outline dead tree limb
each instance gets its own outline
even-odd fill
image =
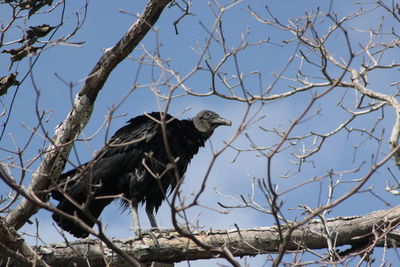
[[[375,247],[396,247],[400,245],[400,232],[394,228],[400,221],[400,205],[388,210],[374,212],[363,216],[341,217],[327,219],[324,223],[320,220],[314,220],[293,232],[289,243],[287,251],[301,251],[305,249],[322,249],[328,247],[326,231],[330,232],[336,248],[345,245],[368,247],[372,242]],[[145,264],[153,261],[164,262],[177,262],[187,260],[207,259],[221,257],[212,250],[205,250],[200,248],[189,239],[178,235],[174,230],[155,233],[153,237],[133,238],[114,240],[113,243]],[[280,240],[277,227],[273,226],[240,230],[236,229],[230,230],[214,230],[194,232],[195,237],[211,247],[226,247],[236,256],[245,256],[278,252]],[[89,261],[92,266],[103,266],[106,261],[114,266],[129,266],[121,258],[106,247],[99,240],[86,239],[75,242],[49,245],[34,248],[50,266],[85,266]],[[290,225],[281,226],[284,235]]]
[[[7,227],[3,218],[0,217],[0,266],[31,266],[34,264],[39,267],[43,267],[48,266],[41,258],[41,257],[37,255],[35,251],[25,243],[23,238],[11,228]]]

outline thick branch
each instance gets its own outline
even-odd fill
[[[332,218],[323,223],[319,220],[315,220],[303,227],[296,229],[292,234],[288,247],[289,251],[301,250],[305,248],[314,249],[327,248],[328,244],[326,234],[327,230],[331,235],[335,247],[345,245],[368,246],[371,242],[376,241],[376,246],[385,246],[384,237],[386,237],[386,245],[392,247],[400,245],[400,234],[395,230],[386,235],[385,233],[400,222],[400,205],[388,210],[375,212],[363,216],[343,217]],[[208,259],[218,257],[213,250],[205,250],[200,248],[187,238],[182,237],[172,230],[154,234],[156,238],[146,236],[141,239],[132,238],[119,240],[114,240],[114,244],[138,259],[142,262],[150,262],[156,260],[160,262],[177,262],[185,260]],[[280,240],[277,227],[273,226],[242,230],[212,230],[193,233],[197,239],[211,247],[227,247],[234,256],[241,256],[274,253],[278,251]],[[56,244],[35,248],[50,266],[81,266],[89,261],[92,266],[104,266],[104,259],[114,266],[128,266],[122,259],[113,254],[111,250],[103,246],[99,240],[83,240],[67,244]],[[288,226],[281,226],[284,236]],[[381,236],[382,242],[372,239],[377,236]]]
[[[23,238],[18,235],[14,230],[9,228],[5,223],[2,217],[0,217],[0,265],[5,266],[7,265],[6,263],[8,262],[8,266],[30,266],[34,263],[39,267],[48,266],[36,253],[34,250],[25,243]]]
[[[170,0],[150,0],[145,9],[142,15],[115,46],[106,50],[91,72],[88,76],[75,100],[74,106],[63,123],[56,129],[54,137],[40,166],[32,176],[32,181],[28,189],[29,192],[36,192],[44,200],[47,198],[46,194],[39,194],[48,188],[51,183],[53,177],[58,177],[65,165],[66,160],[72,147],[72,143],[87,123],[91,115],[98,92],[100,91],[112,70],[124,59],[128,56],[156,22],[161,14],[163,10]],[[22,199],[18,206],[6,217],[7,224],[13,227],[17,230],[23,226],[32,215],[36,213],[39,207],[25,199]]]

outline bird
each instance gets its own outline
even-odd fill
[[[71,219],[58,212],[53,212],[52,217],[59,227],[78,238],[86,238],[90,233],[75,220],[79,219],[92,229],[106,206],[116,199],[120,199],[125,208],[130,208],[136,230],[136,234],[140,235],[141,229],[138,214],[138,208],[139,204],[145,205],[145,210],[149,219],[152,229],[159,229],[154,215],[158,210],[162,203],[182,180],[189,164],[194,155],[198,153],[200,147],[204,147],[206,140],[210,138],[216,128],[222,125],[231,126],[231,121],[223,118],[213,111],[203,109],[193,118],[180,120],[166,113],[156,112],[140,115],[129,120],[126,125],[118,130],[92,160],[60,175],[50,192],[51,197],[58,202],[57,209],[75,217]]]

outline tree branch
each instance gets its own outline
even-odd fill
[[[34,250],[25,243],[23,238],[11,228],[7,227],[2,217],[0,217],[0,266],[32,266],[33,263],[37,264],[34,266],[43,267],[48,266],[36,253]]]
[[[306,249],[321,249],[329,247],[326,233],[327,229],[334,239],[334,247],[349,245],[357,247],[363,246],[368,247],[372,242],[377,247],[396,247],[400,245],[400,232],[394,229],[400,221],[400,205],[388,210],[374,212],[363,216],[341,217],[329,219],[325,221],[315,220],[293,231],[287,249],[289,251],[300,251]],[[161,232],[154,232],[154,237],[133,238],[114,240],[114,244],[142,262],[147,263],[154,261],[163,262],[177,262],[186,260],[209,259],[217,257],[212,250],[205,250],[197,246],[194,242],[187,238],[179,235],[174,231],[165,230]],[[276,226],[241,230],[237,229],[227,230],[211,230],[192,233],[197,239],[211,247],[226,247],[235,256],[245,256],[278,252],[279,245],[281,241]],[[35,248],[47,263],[52,266],[81,266],[90,262],[91,266],[103,266],[106,261],[114,266],[130,266],[108,248],[104,247],[99,240],[86,239],[66,244],[54,244]],[[281,225],[283,235],[287,233],[288,226]]]

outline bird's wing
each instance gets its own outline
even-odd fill
[[[107,186],[114,182],[113,187],[123,186],[118,179],[123,176],[138,169],[143,169],[142,160],[147,157],[149,152],[153,152],[154,156],[159,160],[163,162],[168,162],[165,153],[165,148],[162,136],[161,125],[155,120],[159,120],[159,113],[156,112],[136,117],[127,122],[128,124],[119,129],[105,146],[99,152],[92,161],[84,164],[75,170],[71,170],[61,175],[59,182],[71,180],[67,186],[69,193],[76,190],[82,190],[82,183],[76,184],[77,180],[87,184],[93,184],[95,189],[97,184],[101,187]],[[180,128],[179,120],[172,120],[167,126],[168,131],[167,134],[168,138],[172,143],[178,139]],[[154,172],[158,173],[162,173],[164,169],[163,165],[156,164]],[[53,193],[53,197],[57,199],[57,193]],[[166,119],[171,120],[171,116],[167,115]]]
[[[156,139],[160,131],[160,127],[158,123],[144,116],[139,116],[129,121],[129,124],[119,129],[104,148],[93,161],[92,174],[95,180],[112,178],[120,173],[128,172],[133,170],[140,165],[145,152],[152,149],[154,145],[153,140]]]

